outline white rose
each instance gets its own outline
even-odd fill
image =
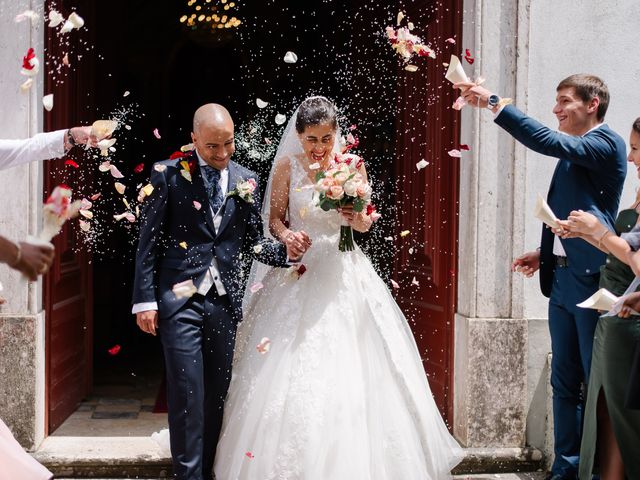
[[[343,186],[344,192],[347,196],[355,197],[356,195],[357,190],[357,186],[356,182],[350,180],[346,182],[345,182]]]

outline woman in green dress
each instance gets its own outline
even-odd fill
[[[640,316],[630,314],[629,308],[625,307],[619,316],[601,316],[594,335],[593,352],[587,399],[584,415],[584,424],[580,456],[579,480],[591,480],[594,469],[597,448],[600,478],[606,480],[640,479],[640,410],[629,409],[625,402],[636,346],[640,339]],[[566,221],[560,222],[565,232],[563,238],[580,237],[608,253],[607,261],[601,268],[600,287],[608,290],[616,296],[622,296],[636,277],[629,265],[632,248],[624,237],[639,224],[640,192],[631,208],[620,211],[615,223],[615,231],[611,231],[592,214],[581,211],[573,211]],[[628,161],[636,167],[640,178],[640,118],[634,122],[630,138],[630,150]]]

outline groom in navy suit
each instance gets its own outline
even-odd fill
[[[558,132],[546,127],[509,104],[503,107],[500,97],[473,83],[456,84],[466,101],[473,106],[490,108],[496,116],[494,121],[525,146],[539,153],[558,159],[549,190],[547,202],[558,218],[566,219],[570,211],[579,209],[592,212],[612,230],[626,173],[626,147],[623,139],[603,123],[609,100],[608,88],[601,79],[593,75],[577,74],[564,79],[557,87],[556,104],[553,111],[559,121]],[[582,405],[581,386],[589,377],[594,333],[599,312],[575,306],[598,290],[599,270],[606,258],[603,252],[581,239],[562,239],[544,227],[540,247],[537,251],[526,253],[514,261],[512,268],[529,276],[539,269],[542,293],[549,298],[549,324],[552,347],[552,375],[555,459],[549,479],[576,479],[580,447]]]
[[[233,122],[226,108],[216,104],[207,104],[196,110],[192,135],[195,150],[185,158],[155,163],[150,180],[154,190],[144,204],[137,255],[133,299],[137,323],[143,331],[155,335],[158,331],[163,348],[167,375],[168,412],[174,477],[181,480],[211,480],[215,451],[223,416],[223,404],[229,384],[237,324],[241,319],[247,262],[252,258],[273,266],[286,267],[289,259],[299,259],[310,244],[307,236],[301,232],[291,237],[286,245],[264,238],[256,174],[229,160],[235,151]],[[174,284],[193,281],[196,293],[190,296],[175,295]]]

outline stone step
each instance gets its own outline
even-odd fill
[[[156,442],[149,437],[73,437],[49,436],[33,456],[55,474],[56,478],[63,479],[87,478],[98,479],[165,479],[171,477],[171,459],[163,454]],[[454,470],[455,478],[484,479],[538,479],[534,476],[505,477],[517,471],[521,476],[530,471],[535,474],[543,469],[543,456],[539,450],[532,448],[465,448],[466,456],[462,463]]]

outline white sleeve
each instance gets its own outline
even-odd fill
[[[141,312],[153,310],[157,311],[158,307],[157,302],[144,302],[142,303],[138,303],[133,305],[132,312],[132,314],[136,314]]]
[[[61,157],[65,154],[64,143],[64,137],[66,130],[59,130],[57,131],[37,134],[29,139],[17,140],[0,140],[0,170],[27,163]]]

